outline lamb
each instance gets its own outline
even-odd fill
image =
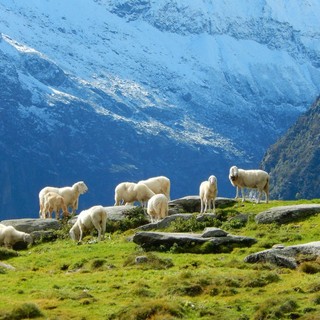
[[[139,184],[131,182],[123,182],[119,184],[118,184],[115,189],[115,206],[123,204],[132,204],[136,201],[140,202],[142,207],[144,207],[146,202],[152,197],[155,193],[151,190],[144,184]]]
[[[269,201],[269,185],[270,177],[268,173],[262,170],[247,170],[239,169],[235,166],[231,166],[229,174],[229,179],[232,185],[237,188],[236,195],[236,199],[238,198],[239,188],[241,189],[242,197],[242,202],[246,201],[245,200],[244,188],[250,188],[258,190],[258,196],[257,203],[260,203],[260,199],[263,191],[265,193],[266,199],[266,203],[270,202]]]
[[[217,180],[215,176],[211,175],[208,179],[207,181],[203,181],[200,185],[199,192],[201,203],[201,208],[200,213],[202,214],[206,212],[208,207],[209,211],[211,208],[211,202],[213,206],[213,212],[215,212],[215,200],[217,196],[218,191],[217,184]]]
[[[105,208],[99,205],[90,208],[86,210],[81,211],[78,216],[77,220],[70,230],[69,234],[72,239],[76,241],[81,242],[85,232],[92,232],[95,228],[98,232],[98,241],[103,240],[105,236],[106,229],[107,213]]]
[[[148,202],[147,211],[147,212],[151,219],[151,222],[156,222],[168,216],[168,199],[166,195],[162,194],[156,194],[150,198]]]
[[[142,180],[137,183],[140,184],[144,184],[156,194],[163,194],[167,196],[169,202],[170,200],[170,188],[171,182],[170,184],[170,179],[164,176],[156,176],[158,177],[153,177],[146,180]]]
[[[80,194],[83,194],[88,191],[88,187],[86,185],[83,181],[79,181],[74,184],[70,188],[69,186],[60,188],[56,187],[46,187],[42,189],[39,193],[39,205],[40,207],[39,216],[42,217],[44,213],[44,195],[49,192],[54,192],[58,194],[64,198],[65,205],[72,208],[72,214],[75,214],[75,212],[78,208],[79,198]]]
[[[55,212],[56,219],[60,219],[60,210],[62,210],[63,214],[64,217],[68,217],[69,213],[68,212],[66,204],[65,206],[64,198],[58,194],[54,192],[49,192],[45,194],[44,199],[44,206],[42,214],[42,218],[45,219],[47,216],[47,212],[49,216],[50,219],[54,210]]]
[[[12,248],[15,243],[23,241],[29,244],[32,243],[32,238],[30,234],[16,230],[13,226],[3,226],[3,224],[0,228],[0,245],[3,245],[7,248],[12,249]]]

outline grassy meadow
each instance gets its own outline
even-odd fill
[[[270,264],[249,264],[242,261],[249,254],[270,248],[275,244],[293,245],[320,240],[320,215],[316,215],[305,220],[284,225],[258,225],[253,221],[256,214],[270,207],[303,203],[320,203],[320,199],[311,201],[272,201],[268,204],[238,203],[233,206],[217,210],[220,220],[217,226],[233,234],[254,237],[259,241],[251,248],[236,248],[231,253],[215,254],[198,254],[178,253],[173,249],[168,252],[145,252],[129,239],[136,231],[132,230],[112,232],[103,242],[97,243],[88,235],[83,244],[77,245],[68,238],[67,229],[60,231],[58,241],[35,244],[26,250],[19,251],[17,256],[14,251],[1,248],[0,259],[3,263],[13,266],[15,271],[0,267],[1,290],[0,309],[0,319],[117,319],[151,319],[155,320],[186,319],[243,319],[320,319],[320,258],[312,257],[301,257],[301,264],[297,270],[283,269]],[[178,221],[171,226],[169,231],[184,231],[201,232],[205,226],[195,220],[187,222]],[[240,213],[249,214],[249,221],[245,224],[231,218]],[[148,262],[135,264],[135,258],[142,255],[148,256]]]

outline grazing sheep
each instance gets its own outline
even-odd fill
[[[23,241],[24,242],[28,243],[32,243],[32,237],[27,233],[16,230],[13,226],[1,226],[0,231],[0,245],[4,245],[7,248],[11,249],[15,243]]]
[[[162,194],[156,194],[149,199],[147,208],[147,212],[151,219],[151,222],[155,222],[160,220],[168,216],[168,199],[166,195]]]
[[[64,217],[68,217],[69,215],[67,208],[66,204],[65,206],[64,198],[58,194],[54,192],[49,192],[45,194],[44,199],[44,206],[42,216],[43,219],[47,218],[47,213],[49,218],[53,217],[52,216],[53,210],[55,213],[56,219],[60,219],[60,210],[62,210],[63,214]]]
[[[124,182],[119,184],[118,184],[115,189],[115,206],[123,204],[132,204],[136,201],[140,202],[142,207],[144,207],[146,202],[152,197],[155,193],[151,190],[144,184],[140,184],[129,182]]]
[[[140,184],[144,184],[156,194],[164,194],[168,199],[169,202],[170,200],[170,188],[171,182],[170,184],[170,179],[164,176],[156,176],[158,177],[153,177],[146,180],[142,180],[137,183]]]
[[[75,212],[78,208],[79,197],[81,193],[82,194],[83,194],[88,191],[88,187],[86,185],[83,181],[80,181],[72,185],[72,187],[64,187],[60,188],[56,187],[46,187],[42,189],[39,193],[39,205],[40,207],[39,216],[42,217],[44,213],[43,211],[44,207],[44,195],[49,192],[54,192],[58,194],[64,198],[65,205],[72,208],[72,213],[75,214]]]
[[[244,188],[258,189],[258,196],[257,203],[260,203],[261,194],[264,192],[266,196],[266,204],[269,200],[269,183],[270,177],[268,173],[262,170],[247,170],[239,169],[235,166],[231,166],[229,174],[229,179],[232,185],[237,188],[236,194],[236,198],[238,198],[239,188],[241,189],[242,197],[242,201],[245,202],[245,197]]]
[[[94,206],[86,210],[81,211],[75,223],[72,227],[69,232],[70,237],[74,240],[80,242],[82,241],[83,235],[84,233],[93,231],[95,228],[98,232],[98,241],[103,240],[105,236],[106,229],[107,213],[105,208],[99,205],[98,206]]]
[[[206,212],[208,207],[209,211],[211,208],[211,202],[213,207],[213,212],[215,212],[215,200],[217,196],[218,191],[217,184],[217,180],[215,176],[211,175],[208,179],[207,181],[203,181],[200,185],[199,192],[201,203],[201,208],[200,212],[201,214]]]

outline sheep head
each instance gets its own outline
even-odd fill
[[[235,166],[233,166],[230,168],[229,177],[231,181],[235,181],[237,179],[238,175],[238,168]]]
[[[29,244],[31,244],[33,241],[33,239],[30,234],[26,233],[25,233],[23,237],[23,241]]]
[[[208,179],[208,180],[211,185],[216,184],[217,180],[215,176],[213,175],[211,175]]]
[[[73,185],[77,191],[81,194],[83,194],[87,192],[88,191],[88,187],[86,185],[83,181],[79,181],[81,182],[78,182]]]

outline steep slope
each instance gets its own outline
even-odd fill
[[[1,153],[0,180],[6,182],[1,185],[0,215],[36,215],[38,209],[37,194],[44,185],[69,185],[78,180],[85,180],[91,190],[79,200],[82,208],[96,203],[113,204],[113,189],[118,182],[126,180],[136,181],[157,174],[166,174],[172,179],[172,197],[197,193],[200,182],[212,174],[217,175],[220,195],[234,195],[227,177],[230,165],[256,168],[268,146],[293,123],[320,92],[320,35],[318,30],[319,2],[310,0],[306,6],[298,1],[252,1],[233,2],[204,0],[200,1],[95,0],[81,1],[0,0],[0,77],[2,89],[0,107]]]
[[[320,197],[320,189],[319,191],[320,180],[320,96],[306,113],[299,117],[296,123],[290,128],[286,134],[267,150],[262,162],[262,167],[271,174],[271,197],[278,199],[298,199],[302,198],[311,199]]]

